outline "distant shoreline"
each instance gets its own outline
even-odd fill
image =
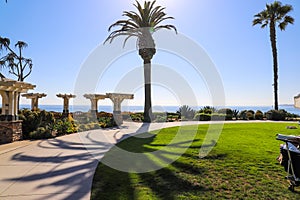
[[[255,111],[260,110],[263,112],[266,112],[273,109],[273,107],[271,106],[225,106],[226,108],[235,109],[240,111],[245,110],[251,110]],[[154,106],[153,108],[153,112],[176,112],[179,108],[179,106]],[[60,105],[39,105],[39,108],[43,110],[50,111],[58,112],[62,112],[64,106]],[[279,105],[279,109],[283,109],[287,111],[288,112],[300,115],[300,109],[295,108],[294,105],[290,104],[281,104],[283,105]],[[70,112],[80,111],[85,112],[89,111],[90,109],[90,105],[70,105]],[[143,112],[143,106],[122,106],[122,111],[137,112]],[[98,107],[98,111],[112,112],[113,108],[112,106],[107,105],[103,106],[99,105]],[[21,109],[26,108],[30,109],[31,106],[28,104],[21,104],[20,107]],[[191,106],[192,109],[198,110],[205,106],[201,106],[195,107]],[[218,108],[225,108],[223,107],[215,107]]]

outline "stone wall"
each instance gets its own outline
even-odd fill
[[[8,143],[20,140],[22,139],[22,121],[20,120],[18,121],[4,121],[0,122],[0,144]]]

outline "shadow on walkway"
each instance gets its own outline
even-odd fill
[[[97,166],[98,162],[86,149],[86,145],[88,145],[90,149],[95,151],[98,150],[103,154],[112,146],[109,144],[91,140],[89,144],[84,144],[81,142],[78,134],[73,134],[54,139],[44,140],[14,152],[10,152],[11,157],[9,162],[0,165],[0,170],[4,172],[4,167],[10,166],[19,170],[22,171],[22,175],[18,174],[13,175],[0,181],[6,182],[7,188],[2,188],[0,191],[0,199],[12,196],[15,198],[21,198],[25,196],[30,196],[45,199],[89,199],[94,172]],[[8,156],[7,154],[0,156]]]

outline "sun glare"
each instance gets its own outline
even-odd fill
[[[186,1],[182,0],[156,0],[156,5],[160,5],[161,6],[166,7],[166,11],[167,13],[181,10],[182,8],[186,3]],[[119,6],[123,8],[130,7],[132,7],[132,3],[133,5],[135,2],[135,0],[117,0]],[[145,0],[137,0],[142,4],[143,4]],[[154,1],[152,0],[151,0],[149,1]]]

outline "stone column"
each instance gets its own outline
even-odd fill
[[[67,116],[69,113],[69,99],[77,97],[75,96],[77,95],[67,94],[57,94],[56,96],[60,98],[63,98],[64,102],[63,100],[63,115]]]
[[[1,117],[0,121],[13,121],[17,119],[17,102],[16,93],[13,91],[3,91],[0,93],[2,97],[2,110]]]
[[[104,99],[108,96],[100,94],[99,94],[86,94],[83,96],[91,101],[91,113],[96,114],[97,114],[98,110],[98,100],[103,99]]]
[[[133,99],[134,97],[134,95],[133,94],[129,94],[113,93],[106,93],[106,96],[112,101],[114,105],[113,112],[114,118],[117,124],[119,125],[123,123],[123,119],[121,113],[121,103],[122,103],[124,99]]]
[[[20,140],[23,138],[22,129],[22,121],[20,120],[16,121],[0,121],[0,144],[8,143]]]
[[[46,94],[42,93],[27,93],[29,94],[24,94],[21,96],[28,98],[26,99],[31,99],[31,110],[34,111],[38,110],[38,102],[39,98],[42,98],[47,96]]]
[[[0,93],[2,97],[2,110],[1,117],[0,121],[6,121],[8,120],[9,112],[9,96],[7,91],[0,91]]]

